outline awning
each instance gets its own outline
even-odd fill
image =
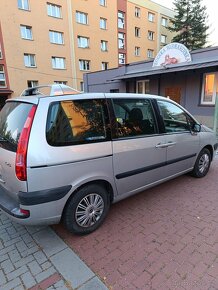
[[[130,71],[125,74],[124,75],[115,77],[113,80],[123,80],[128,79],[141,77],[146,76],[150,76],[154,75],[165,74],[173,72],[179,72],[184,71],[193,70],[211,67],[215,67],[218,66],[218,60],[216,61],[210,61],[202,63],[186,63],[184,66],[184,63],[174,66],[176,65],[171,65],[159,68],[155,68],[151,67],[149,70],[143,71]]]
[[[1,89],[0,90],[0,97],[3,96],[7,96],[13,93],[13,91],[9,89],[3,89],[5,88]]]

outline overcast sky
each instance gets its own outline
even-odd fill
[[[216,4],[217,0],[203,0],[202,3],[206,6],[207,10],[207,13],[209,16],[208,20],[209,22],[210,27],[208,31],[210,35],[209,38],[209,44],[213,46],[218,45],[218,18]],[[152,1],[162,5],[171,9],[173,9],[174,5],[172,4],[173,2],[173,0],[152,0]]]

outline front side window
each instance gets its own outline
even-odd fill
[[[89,46],[89,38],[88,37],[78,36],[77,39],[78,43],[78,47],[81,48],[88,48]]]
[[[82,24],[88,24],[88,14],[83,12],[77,11],[76,12],[76,22]]]
[[[108,51],[108,41],[101,40],[101,51]]]
[[[80,100],[66,101],[56,102],[52,103],[49,109],[46,130],[46,134],[47,142],[52,146],[64,146],[106,141],[108,139],[107,135],[108,127],[108,117],[106,108],[104,100],[95,99],[97,100]]]
[[[6,87],[6,81],[4,69],[3,65],[0,65],[0,88],[2,88]]]
[[[90,69],[90,60],[86,60],[80,59],[79,62],[79,67],[81,71],[89,71]]]
[[[65,59],[66,58],[60,57],[52,57],[52,68],[55,69],[64,69],[66,68]]]
[[[181,108],[174,104],[170,102],[164,101],[158,101],[158,105],[160,110],[160,113],[163,119],[164,124],[166,133],[171,133],[189,131],[190,129],[189,120],[188,116]]]
[[[118,28],[124,29],[125,25],[125,13],[120,11],[118,11]]]
[[[29,10],[29,1],[27,0],[18,0],[18,8],[24,10]]]
[[[157,133],[156,127],[156,123],[152,106],[150,100],[140,99],[113,99],[113,103],[115,114],[117,126],[117,132],[118,138],[131,137],[135,136],[150,135]]]
[[[35,55],[33,54],[24,54],[24,63],[26,67],[36,67]]]
[[[148,31],[148,39],[153,41],[154,39],[154,32],[152,31]]]
[[[218,95],[218,73],[205,73],[203,77],[202,91],[201,96],[201,104],[206,105],[215,105],[216,98]]]
[[[103,18],[100,18],[100,28],[106,30],[107,28],[107,19]]]
[[[62,34],[62,32],[52,31],[50,29],[49,34],[50,43],[57,44],[64,44],[63,32]]]
[[[21,25],[20,28],[21,33],[21,37],[24,39],[31,40],[33,39],[32,34],[32,27],[23,25]]]
[[[61,12],[61,6],[50,3],[47,3],[47,12],[48,16],[54,17],[56,18],[60,18],[62,17]]]
[[[125,49],[125,34],[120,32],[119,34],[118,32],[118,48],[121,49]]]

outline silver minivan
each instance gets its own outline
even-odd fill
[[[217,146],[214,132],[205,126],[200,124],[186,110],[176,103],[166,98],[152,95],[117,93],[76,93],[64,86],[51,86],[52,93],[47,95],[42,94],[40,86],[25,91],[21,97],[8,100],[0,113],[0,208],[14,220],[25,225],[54,224],[62,220],[66,228],[71,232],[78,234],[87,234],[98,228],[105,218],[111,204],[139,192],[185,173],[190,172],[192,176],[200,178],[207,174]]]

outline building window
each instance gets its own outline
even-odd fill
[[[80,91],[83,92],[84,92],[84,82],[80,82]]]
[[[78,36],[77,39],[78,43],[78,47],[81,48],[89,48],[89,38],[88,37]]]
[[[0,88],[6,87],[6,82],[4,69],[3,65],[0,65]]]
[[[36,67],[35,55],[33,54],[24,54],[24,63],[26,67]]]
[[[0,46],[0,59],[4,58],[3,57],[2,49],[1,48],[1,43]]]
[[[135,27],[135,37],[140,37],[140,28],[139,27]]]
[[[101,40],[101,51],[108,51],[108,41]]]
[[[154,32],[152,31],[148,31],[148,39],[153,41],[154,39]]]
[[[218,95],[218,73],[205,73],[203,77],[202,93],[201,96],[201,104],[204,105],[215,105],[216,98]]]
[[[59,18],[63,17],[61,15],[61,6],[49,3],[47,3],[47,12],[48,16],[55,17],[55,18]]]
[[[125,61],[126,57],[124,53],[119,53],[119,64],[122,65],[120,64],[125,64],[126,60]]]
[[[53,31],[49,31],[49,38],[51,43],[58,44],[64,44],[63,33],[61,32]]]
[[[135,56],[140,56],[140,47],[135,47]]]
[[[107,70],[108,68],[109,63],[107,62],[102,62],[101,65],[101,69],[103,70]]]
[[[24,39],[31,40],[33,39],[32,34],[32,27],[28,26],[20,25],[21,37]]]
[[[38,81],[34,80],[28,80],[27,83],[28,88],[30,88],[38,86]]]
[[[54,84],[60,84],[67,85],[67,81],[54,81]]]
[[[166,44],[167,40],[167,36],[165,35],[161,35],[161,42],[162,44]]]
[[[18,8],[24,10],[29,10],[29,1],[27,0],[18,0]]]
[[[107,19],[103,18],[100,18],[100,28],[106,30],[107,28]]]
[[[99,4],[102,6],[106,6],[106,0],[99,0]]]
[[[88,14],[83,12],[76,11],[76,22],[78,23],[87,25],[88,23]]]
[[[154,22],[155,13],[154,15],[154,13],[148,12],[148,19],[150,22]]]
[[[154,50],[150,49],[148,49],[147,52],[147,58],[154,58]]]
[[[125,25],[125,13],[120,11],[118,11],[118,28],[124,29]]]
[[[118,32],[118,48],[121,49],[125,49],[125,34],[120,32],[119,34]]]
[[[143,94],[148,93],[150,92],[149,81],[150,80],[144,80],[142,81],[137,81],[136,86],[136,93]]]
[[[135,17],[140,18],[141,14],[141,9],[139,7],[135,7]]]
[[[86,60],[80,59],[79,62],[79,69],[82,71],[89,71],[90,69],[90,60]]]
[[[52,68],[55,69],[64,69],[66,68],[65,59],[66,58],[60,57],[52,57]]]
[[[167,18],[163,17],[161,19],[161,25],[165,27],[167,27]]]

